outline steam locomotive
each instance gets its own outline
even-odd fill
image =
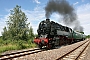
[[[62,25],[57,23],[53,21],[50,21],[50,19],[46,19],[46,20],[41,21],[38,28],[37,33],[38,31],[38,38],[37,36],[34,40],[34,44],[35,43],[39,46],[40,50],[42,47],[50,48],[48,49],[53,48],[55,48],[53,47],[64,45],[71,44],[76,42],[81,41],[85,39],[85,35],[78,32],[74,31],[70,28],[66,26],[62,26]]]

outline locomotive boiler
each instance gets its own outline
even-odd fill
[[[57,23],[53,21],[50,21],[50,19],[46,19],[46,20],[41,21],[39,25],[37,31],[38,35],[39,36],[34,39],[34,43],[36,43],[39,47],[40,48],[45,47],[51,49],[49,48],[54,48],[56,46],[66,45],[69,44],[74,43],[78,41],[81,41],[85,39],[85,35],[78,32],[74,31],[70,28],[66,26],[62,26],[62,25]]]

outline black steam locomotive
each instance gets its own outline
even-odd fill
[[[63,26],[53,21],[51,21],[48,19],[45,20],[40,22],[37,32],[38,32],[38,37],[35,38],[34,41],[39,47],[40,48],[42,48],[44,46],[50,49],[50,48],[54,48],[55,46],[59,46],[69,44],[74,43],[78,41],[81,41],[85,39],[85,35],[78,32],[73,31],[72,29],[66,26]]]

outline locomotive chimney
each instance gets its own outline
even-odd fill
[[[50,21],[50,19],[46,19],[46,21]]]

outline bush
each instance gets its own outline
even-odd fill
[[[20,40],[20,42],[19,40],[17,44],[18,48],[19,49],[25,49],[26,47],[24,44],[24,42]]]
[[[32,42],[34,40],[23,41],[25,40],[12,40],[14,41],[8,40],[0,40],[0,53],[3,52],[11,50],[18,50],[23,49],[32,48],[36,47],[36,44]]]

